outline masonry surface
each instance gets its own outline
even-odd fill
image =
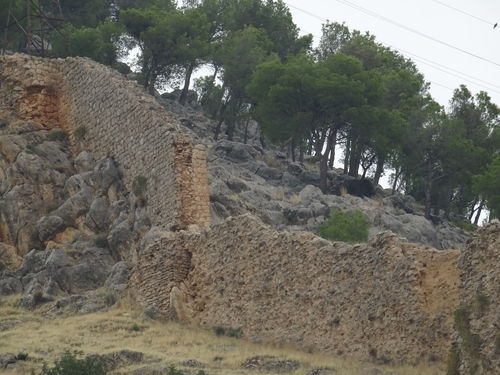
[[[181,130],[180,125],[152,97],[148,95],[136,84],[123,78],[119,73],[87,59],[73,58],[53,60],[37,58],[24,55],[0,57],[0,98],[2,106],[13,110],[22,120],[31,120],[43,128],[61,128],[68,132],[75,149],[89,149],[96,157],[113,156],[120,166],[128,189],[132,192],[134,182],[139,178],[146,182],[146,193],[148,214],[154,224],[166,228],[184,229],[193,224],[206,229],[210,224],[206,162],[206,153],[204,146],[195,144],[192,138]]]

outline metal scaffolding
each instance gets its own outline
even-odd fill
[[[22,52],[43,56],[52,48],[46,36],[55,31],[60,33],[59,26],[64,22],[60,0],[51,0],[53,7],[59,13],[58,16],[47,14],[37,0],[25,0],[24,13],[21,18],[13,13],[14,0],[10,1],[4,33],[3,44],[1,54],[5,54],[7,49],[9,34],[13,32],[20,32],[24,37],[18,50]]]

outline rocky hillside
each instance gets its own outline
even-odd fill
[[[0,263],[6,268],[0,278],[0,295],[23,293],[22,305],[26,308],[34,308],[37,304],[69,296],[67,300],[60,300],[56,306],[61,308],[71,302],[77,305],[79,310],[87,312],[101,308],[105,302],[94,295],[92,301],[84,294],[106,286],[109,293],[116,294],[125,288],[131,266],[132,255],[140,239],[150,228],[149,220],[145,214],[144,201],[126,191],[115,161],[109,157],[95,161],[89,152],[83,151],[75,156],[70,150],[66,133],[61,130],[45,130],[35,123],[23,121],[4,113],[0,118],[1,127],[0,134]]]
[[[303,230],[315,232],[320,224],[325,221],[332,209],[362,211],[370,220],[370,238],[383,231],[390,231],[412,242],[423,244],[438,249],[463,249],[470,235],[445,220],[435,224],[425,218],[422,209],[411,196],[393,195],[383,190],[380,186],[376,188],[376,195],[372,197],[341,194],[341,190],[347,192],[356,188],[352,177],[342,175],[341,170],[332,170],[329,174],[329,179],[331,194],[323,194],[319,188],[318,162],[291,162],[286,155],[270,145],[266,148],[262,147],[257,127],[254,122],[248,131],[248,144],[243,143],[244,135],[238,132],[233,142],[223,139],[217,142],[213,141],[215,123],[204,116],[195,103],[188,107],[182,107],[174,101],[162,98],[160,102],[167,110],[175,115],[183,125],[208,146],[210,196],[213,223],[220,223],[228,217],[251,213],[278,230],[296,231]]]

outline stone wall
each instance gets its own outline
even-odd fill
[[[305,348],[380,360],[407,361],[444,360],[451,341],[452,327],[451,314],[458,304],[458,251],[438,251],[407,243],[388,233],[382,234],[368,244],[354,246],[343,243],[332,243],[306,232],[288,233],[274,231],[251,216],[242,216],[213,227],[210,231],[197,234],[185,232],[165,234],[140,254],[136,271],[131,282],[132,289],[143,306],[156,305],[166,316],[172,316],[210,328],[218,326],[241,328],[245,337],[254,340],[296,345]]]
[[[140,178],[148,183],[146,194],[148,213],[154,224],[168,228],[184,229],[193,223],[206,229],[210,223],[205,148],[201,145],[196,145],[190,136],[182,131],[177,121],[172,117],[149,95],[144,92],[136,83],[127,80],[117,72],[87,59],[73,58],[52,60],[36,58],[24,55],[0,57],[0,107],[9,108],[24,120],[33,120],[42,128],[61,128],[67,131],[76,150],[89,149],[96,157],[113,156],[119,164],[129,191],[133,190],[134,181]]]
[[[453,370],[452,375],[500,375],[500,309],[498,301],[500,301],[500,224],[496,223],[481,230],[461,254],[459,264],[461,279],[460,308],[455,311],[455,322],[456,334],[450,360],[450,366]]]

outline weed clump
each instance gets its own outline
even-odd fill
[[[453,225],[467,232],[474,232],[477,228],[474,224],[468,221],[456,221],[452,222]]]
[[[479,293],[475,295],[475,296],[473,304],[473,310],[477,317],[482,317],[487,310],[489,306],[489,297],[481,293]]]
[[[107,236],[104,234],[103,234],[96,236],[96,238],[94,240],[94,246],[98,247],[99,248],[107,248],[108,246]]]
[[[447,364],[446,375],[459,375],[460,357],[460,352],[457,346],[453,345],[450,349],[449,356],[448,354]]]
[[[80,352],[68,352],[70,351],[64,353],[62,357],[54,362],[54,366],[48,367],[45,363],[40,375],[106,375],[107,373],[106,366],[103,360],[99,360],[95,358],[78,358],[83,354]]]
[[[219,326],[217,326],[213,328],[214,333],[218,336],[226,336],[234,338],[241,338],[242,336],[242,332],[241,328],[236,328],[238,329],[232,328],[227,328]]]
[[[66,141],[68,137],[66,132],[63,130],[56,130],[49,133],[46,138],[49,141]]]
[[[142,176],[137,176],[134,180],[132,185],[132,189],[133,193],[137,196],[143,196],[147,189],[147,179],[146,177],[141,175]]]
[[[344,212],[340,210],[332,210],[329,218],[325,223],[321,225],[318,231],[318,234],[325,239],[354,243],[365,242],[368,238],[368,234],[369,222],[366,216],[360,211],[350,211]]]
[[[74,132],[74,136],[76,141],[80,142],[84,140],[86,135],[87,131],[85,126],[79,126]]]

